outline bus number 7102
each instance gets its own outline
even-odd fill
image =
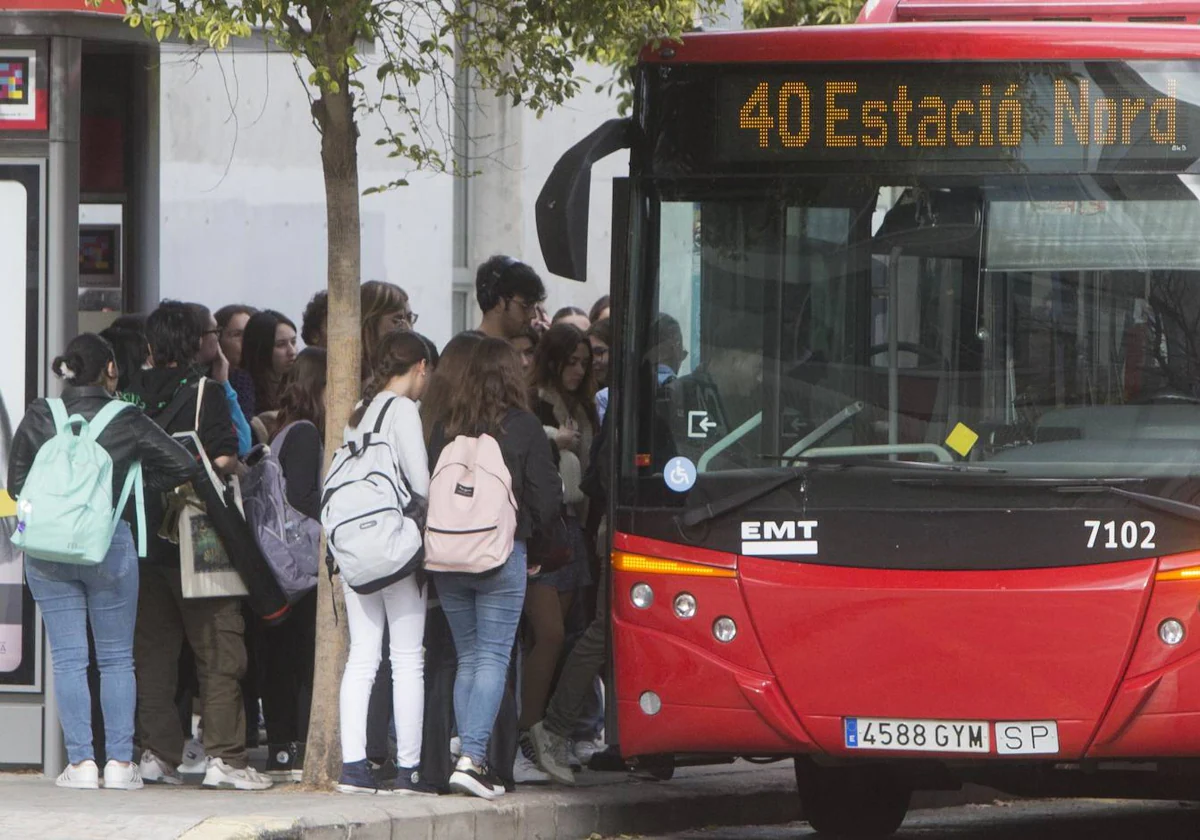
[[[1148,521],[1137,522],[1131,521],[1118,522],[1114,521],[1086,520],[1084,526],[1090,530],[1087,545],[1088,549],[1099,547],[1110,550],[1119,548],[1130,549],[1139,548],[1152,549],[1156,547],[1155,542],[1156,528],[1155,523]],[[1106,538],[1102,545],[1096,545],[1102,532]]]

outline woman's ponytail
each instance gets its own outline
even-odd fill
[[[76,353],[62,355],[55,358],[52,364],[52,370],[54,374],[65,382],[78,385],[78,372],[83,370],[85,363],[81,355]]]
[[[54,359],[51,366],[53,373],[67,384],[78,387],[103,384],[109,363],[115,363],[114,351],[108,341],[93,333],[83,333],[72,339],[62,354]]]
[[[350,419],[349,424],[352,428],[356,428],[362,420],[370,404],[391,377],[383,377],[378,372],[368,380],[364,388],[362,402],[355,410]]]

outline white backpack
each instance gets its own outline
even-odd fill
[[[352,437],[335,454],[323,486],[321,522],[325,530],[331,563],[335,562],[344,581],[355,591],[363,594],[377,591],[413,573],[421,565],[422,542],[420,525],[411,514],[416,500],[401,471],[396,454],[383,430],[385,418],[396,397],[384,401],[373,400],[358,427],[372,430]],[[373,427],[369,424],[372,413],[376,415]]]
[[[517,520],[517,507],[512,488],[512,477],[504,461],[498,442],[488,434],[476,437],[458,436],[443,449],[431,478],[428,516],[425,539],[425,565],[427,570],[437,572],[483,573],[503,565],[512,553]]]

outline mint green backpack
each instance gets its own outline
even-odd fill
[[[141,463],[131,465],[117,504],[113,500],[113,464],[111,456],[97,441],[104,429],[123,410],[132,406],[116,399],[104,407],[90,422],[79,415],[68,416],[62,399],[48,399],[57,433],[38,450],[23,488],[17,500],[17,529],[10,540],[30,557],[47,561],[89,565],[100,564],[107,555],[113,535],[131,493],[135,494],[138,523],[139,556],[145,557],[145,515]]]

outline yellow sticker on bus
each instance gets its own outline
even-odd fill
[[[960,421],[955,426],[945,440],[946,445],[961,456],[966,457],[979,439],[979,435]]]

